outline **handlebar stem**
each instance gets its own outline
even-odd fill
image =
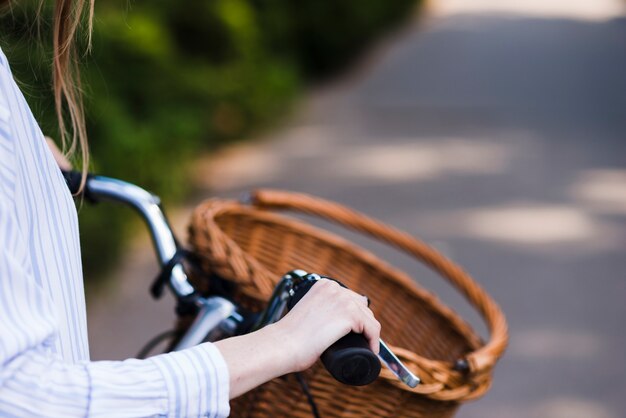
[[[198,298],[197,302],[200,307],[199,311],[194,321],[183,337],[182,337],[173,350],[178,351],[195,346],[205,341],[212,331],[221,326],[229,319],[237,323],[241,321],[241,316],[237,313],[235,305],[224,298],[217,296],[213,296],[208,298]]]

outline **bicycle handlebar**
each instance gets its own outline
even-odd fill
[[[96,202],[100,199],[110,200],[123,203],[135,209],[141,216],[148,226],[157,255],[162,266],[166,266],[176,254],[179,248],[170,226],[161,207],[161,202],[159,197],[133,184],[104,176],[89,175],[82,193],[89,201]],[[177,297],[184,299],[193,299],[195,295],[195,290],[189,282],[186,274],[181,264],[177,264],[172,268],[169,283],[170,287]],[[74,171],[62,171],[71,193],[76,194],[80,184],[81,173]]]
[[[188,280],[182,264],[174,259],[179,253],[180,248],[162,208],[159,197],[133,184],[104,176],[88,175],[84,190],[80,194],[95,204],[100,198],[123,203],[135,209],[147,223],[160,264],[164,267],[175,261],[170,273],[168,283],[175,296],[180,300],[194,303],[199,309],[193,324],[173,349],[180,350],[202,343],[215,329],[224,328],[226,336],[244,332],[240,329],[246,321],[231,301],[219,296],[201,297]],[[334,378],[343,383],[351,385],[364,385],[370,383],[378,377],[381,367],[380,363],[371,350],[364,336],[360,334],[350,333],[329,347],[321,356],[322,362]],[[277,321],[303,297],[317,279],[328,278],[298,270],[293,270],[285,275],[275,289],[266,309],[260,314],[260,318],[253,327],[252,331]],[[401,381],[414,388],[421,381],[407,369],[381,339],[379,358]],[[75,196],[78,192],[81,181],[81,173],[74,171],[62,171],[69,189]]]

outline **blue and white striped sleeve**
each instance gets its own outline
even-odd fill
[[[145,360],[132,359],[120,362],[86,362],[73,364],[62,361],[47,349],[48,341],[54,333],[54,324],[50,317],[40,316],[41,310],[27,302],[40,290],[23,265],[19,249],[21,245],[11,218],[5,195],[0,202],[0,227],[3,248],[0,252],[0,379],[0,416],[32,417],[37,416],[64,417],[106,416],[127,417],[159,416],[176,417],[212,416],[221,418],[229,414],[229,386],[227,366],[217,348],[210,343],[179,352],[161,355]]]
[[[184,351],[156,356],[146,360],[106,361],[71,361],[63,359],[53,348],[59,334],[59,325],[57,313],[50,302],[50,284],[37,278],[33,271],[39,267],[31,261],[26,239],[37,239],[37,235],[21,230],[14,201],[19,182],[17,157],[14,151],[15,142],[9,140],[11,127],[0,120],[0,416],[5,417],[133,417],[157,416],[168,417],[226,417],[229,413],[229,376],[226,364],[219,350],[213,344],[204,344]]]
[[[211,343],[181,352],[165,354],[146,360],[131,359],[119,362],[92,362],[81,364],[67,364],[39,349],[29,350],[12,359],[3,366],[0,393],[0,416],[19,417],[148,417],[152,416],[173,417],[225,417],[229,415],[228,396],[228,381],[219,378],[228,375],[212,368],[226,367],[223,363],[218,365],[221,356],[210,351],[217,350]]]
[[[229,413],[229,377],[227,367],[218,349],[212,344],[205,344],[183,351],[159,355],[146,360],[131,359],[121,362],[91,362],[86,365],[91,384],[89,416],[105,416],[128,417],[158,415],[172,417],[194,417],[198,416],[217,417],[226,417]]]
[[[221,374],[211,367],[225,367],[210,362],[218,362],[221,357],[211,352],[215,347],[209,344],[181,352],[161,355],[147,360],[128,360],[120,362],[94,362],[82,364],[66,364],[36,348],[22,353],[4,365],[2,373],[2,387],[0,391],[0,416],[33,417],[39,416],[54,417],[145,417],[149,416],[186,417],[224,417],[229,415],[228,398],[228,381],[219,381]]]

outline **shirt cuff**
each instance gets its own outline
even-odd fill
[[[156,356],[149,359],[160,371],[164,379],[168,394],[168,417],[193,417],[197,416],[216,417],[226,417],[230,414],[229,397],[229,373],[225,360],[215,345],[206,343],[189,349]]]

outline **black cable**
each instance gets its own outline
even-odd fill
[[[146,343],[142,349],[141,349],[137,355],[137,359],[145,359],[152,350],[159,344],[166,339],[171,338],[176,336],[178,332],[175,330],[169,330],[159,334]]]
[[[159,299],[163,294],[163,292],[168,281],[170,279],[173,268],[189,256],[190,252],[182,248],[178,248],[175,253],[167,263],[163,265],[160,271],[150,287],[150,291],[154,299]]]
[[[295,376],[299,383],[303,391],[306,396],[308,401],[311,408],[312,413],[315,418],[321,418],[318,411],[316,404],[310,391],[309,387],[301,373],[297,372]]]

